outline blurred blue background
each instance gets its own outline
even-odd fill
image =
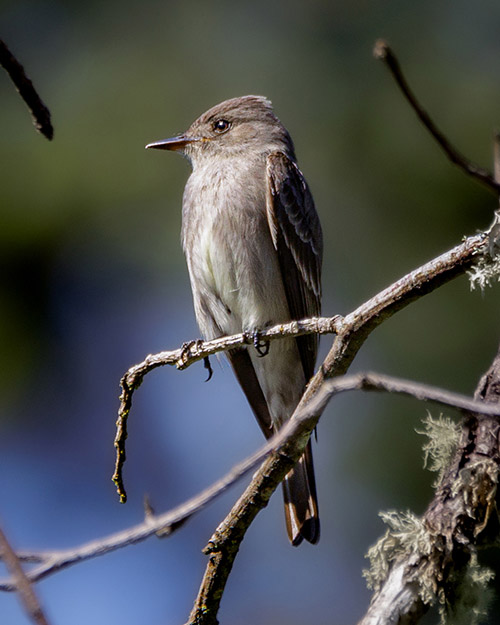
[[[492,130],[500,123],[500,5],[492,0],[477,6],[463,0],[381,1],[161,1],[59,2],[4,0],[0,5],[1,35],[24,66],[52,113],[56,136],[51,144],[34,131],[27,110],[4,73],[0,77],[0,258],[0,521],[15,548],[31,550],[71,547],[140,522],[144,492],[158,512],[170,508],[212,482],[261,443],[261,435],[226,363],[213,360],[214,379],[207,385],[201,364],[183,372],[161,369],[148,376],[136,396],[131,416],[125,472],[129,503],[120,506],[110,479],[114,461],[113,443],[120,376],[148,353],[173,348],[198,335],[179,238],[181,197],[190,166],[176,155],[144,151],[144,144],[181,132],[203,111],[226,98],[247,94],[266,94],[294,138],[300,165],[312,188],[325,233],[324,315],[345,314],[394,280],[490,223],[496,199],[451,166],[415,119],[382,64],[371,58],[374,40],[385,36],[395,49],[416,92],[442,128],[468,157],[490,167]],[[406,399],[351,394],[334,401],[320,422],[315,450],[323,534],[319,546],[289,547],[279,492],[259,516],[243,542],[219,612],[221,624],[353,623],[365,612],[370,597],[361,574],[367,549],[385,530],[377,515],[379,510],[409,508],[420,514],[431,496],[432,475],[422,469],[422,439],[415,432],[428,407]],[[204,570],[203,546],[244,487],[241,482],[169,539],[155,540],[70,568],[36,586],[52,624],[174,625],[185,622]],[[472,293],[462,277],[395,316],[370,337],[351,370],[376,369],[470,394],[497,350],[500,288]],[[12,594],[0,594],[1,623],[27,625],[28,621]],[[332,339],[322,338],[323,355]]]

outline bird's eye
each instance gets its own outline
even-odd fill
[[[217,119],[219,120],[214,121],[212,126],[214,131],[215,132],[220,134],[226,132],[230,127],[231,126],[230,122],[224,119]]]

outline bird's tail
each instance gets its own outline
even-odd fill
[[[287,475],[283,482],[283,491],[286,523],[289,539],[294,546],[298,546],[303,539],[314,544],[318,542],[320,535],[320,525],[313,462],[310,440],[304,453],[295,466]]]

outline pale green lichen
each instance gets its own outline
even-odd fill
[[[432,541],[421,519],[409,511],[405,513],[394,511],[389,511],[378,514],[389,528],[386,532],[369,550],[366,556],[370,562],[370,568],[362,571],[369,588],[378,591],[387,577],[391,562],[400,555],[413,553],[428,554],[432,546]]]
[[[456,450],[460,437],[461,427],[449,418],[441,415],[435,420],[429,412],[423,420],[424,430],[416,430],[417,433],[426,436],[429,440],[423,445],[424,457],[424,467],[433,472],[437,472],[438,475],[432,486],[436,487],[440,484],[447,466]]]
[[[469,281],[471,290],[479,288],[483,293],[486,287],[491,287],[494,282],[500,282],[500,256],[498,253],[495,257],[491,258],[485,255],[481,256],[478,261],[467,273],[469,277]]]
[[[487,615],[493,593],[489,585],[495,574],[489,568],[479,565],[476,552],[472,548],[470,560],[465,570],[461,569],[455,582],[449,575],[444,586],[439,584],[438,580],[440,573],[432,563],[432,553],[435,548],[434,538],[429,533],[422,519],[410,512],[405,513],[390,511],[379,514],[389,528],[381,539],[370,548],[366,557],[370,559],[370,569],[362,571],[368,586],[375,592],[379,591],[387,578],[391,563],[396,559],[410,563],[418,561],[425,563],[412,578],[411,583],[418,584],[418,595],[425,605],[432,606],[437,604],[442,625],[478,625]]]

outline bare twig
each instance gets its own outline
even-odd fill
[[[454,147],[437,127],[428,114],[423,108],[410,88],[403,74],[398,61],[396,57],[386,41],[381,39],[376,41],[373,53],[376,58],[383,61],[388,67],[406,99],[424,125],[441,147],[451,161],[469,175],[486,185],[498,195],[500,192],[500,185],[489,171],[470,161]]]
[[[467,238],[459,245],[412,271],[367,301],[343,318],[342,327],[338,329],[333,345],[318,371],[309,384],[304,398],[306,402],[313,396],[325,378],[344,374],[347,370],[359,349],[370,333],[384,321],[413,302],[467,271],[487,248],[487,237],[484,233]]]
[[[2,529],[0,527],[0,558],[5,564],[12,577],[13,583],[17,590],[22,603],[30,619],[37,625],[49,625],[45,617],[39,602],[30,582],[25,574],[18,558],[9,543]]]
[[[409,396],[421,401],[429,401],[465,413],[475,412],[484,416],[495,417],[500,417],[500,406],[496,404],[486,404],[478,399],[472,399],[466,396],[429,385],[382,374],[368,372],[344,376],[327,380],[321,392],[315,400],[311,400],[310,410],[312,405],[315,411],[322,412],[327,403],[332,396],[343,392],[360,390],[365,391],[376,391]]]
[[[6,70],[20,95],[27,105],[32,115],[34,124],[37,130],[43,134],[47,139],[51,140],[54,133],[49,109],[45,106],[30,80],[26,75],[23,67],[17,60],[2,40],[0,40],[0,65]]]
[[[277,467],[268,476],[268,487],[263,494],[259,494],[260,483],[258,478],[254,478],[249,488],[254,488],[255,496],[250,506],[245,495],[240,498],[241,513],[233,508],[232,515],[224,522],[224,527],[232,527],[237,521],[240,525],[246,513],[244,530],[258,511],[265,504],[280,480],[279,472],[286,472],[293,464],[295,441],[308,436],[330,399],[337,394],[349,391],[379,391],[406,395],[422,401],[432,401],[462,411],[466,410],[481,411],[485,414],[500,416],[500,407],[490,406],[458,394],[434,387],[388,376],[371,373],[358,374],[325,380],[322,386],[309,402],[301,404],[283,428],[256,452],[238,464],[228,473],[214,484],[176,508],[160,515],[154,515],[149,504],[144,522],[133,527],[71,549],[38,553],[18,553],[17,558],[25,562],[35,562],[39,565],[25,575],[31,582],[38,581],[69,566],[142,541],[154,535],[171,535],[188,519],[225,491],[238,480],[256,467],[270,452],[275,452],[271,462]],[[16,590],[16,579],[0,582],[0,590]],[[211,544],[208,549],[215,549],[216,538],[212,538]],[[263,498],[257,503],[257,497]]]
[[[271,449],[274,442],[270,441],[267,445],[237,465],[224,477],[194,497],[173,509],[160,515],[155,515],[150,511],[146,514],[143,522],[135,526],[103,538],[91,541],[75,548],[37,553],[19,553],[18,558],[23,561],[39,563],[26,574],[30,581],[38,581],[71,565],[106,554],[129,545],[137,543],[159,533],[163,536],[172,534],[187,520],[244,475],[254,468]],[[16,589],[15,580],[0,581],[0,590],[11,591]]]

